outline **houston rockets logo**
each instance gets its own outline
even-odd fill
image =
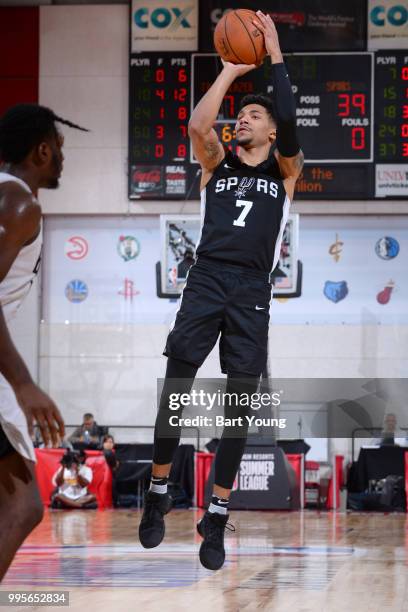
[[[118,290],[118,294],[123,296],[125,300],[125,301],[130,300],[130,302],[133,302],[133,297],[139,295],[140,291],[136,290],[134,286],[134,282],[131,280],[127,278],[125,278],[123,285],[123,289],[119,291]]]
[[[87,256],[89,248],[88,243],[84,237],[78,236],[73,236],[67,240],[65,244],[65,253],[70,259],[75,260],[79,260],[84,258]]]

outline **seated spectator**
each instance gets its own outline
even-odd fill
[[[112,435],[108,434],[104,436],[103,441],[102,448],[105,459],[107,463],[113,472],[117,469],[119,465],[119,461],[117,460],[115,456],[114,443],[114,439]]]
[[[380,437],[375,439],[372,443],[376,445],[385,446],[405,446],[406,444],[405,432],[404,432],[397,427],[397,416],[393,413],[386,413],[384,417],[383,423],[383,427],[380,434]]]
[[[84,451],[74,452],[68,450],[63,456],[61,460],[61,467],[54,475],[52,481],[54,486],[58,487],[57,491],[53,496],[52,507],[57,508],[97,508],[95,495],[88,493],[87,487],[92,482],[93,474],[91,467],[85,465],[86,456]]]
[[[99,432],[99,428],[92,413],[85,413],[83,417],[83,424],[77,428],[69,438],[69,440],[75,448],[80,449],[88,448],[89,449],[97,449],[100,443]]]

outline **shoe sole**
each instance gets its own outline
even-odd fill
[[[150,546],[143,543],[142,540],[140,532],[140,525],[139,528],[138,534],[139,536],[139,540],[142,546],[146,549],[150,549],[155,548],[160,545],[164,538],[165,534],[165,523],[163,519],[163,528],[161,537],[158,543],[156,544],[150,545]],[[163,517],[169,513],[172,508],[172,501],[171,499],[168,509],[163,513]]]
[[[202,547],[204,543],[204,541],[200,547],[199,554],[199,556],[200,562],[203,567],[207,569],[212,571],[216,571],[222,568],[224,564],[225,560],[225,555],[224,553],[224,557],[219,565],[215,566],[212,567],[207,564],[206,565],[205,559],[203,559]]]
[[[200,563],[201,563],[203,567],[207,569],[212,571],[216,571],[222,568],[224,564],[225,560],[225,554],[223,559],[221,564],[215,567],[210,567],[205,563],[203,562],[202,555],[202,545],[205,543],[203,542],[200,547],[199,554]],[[204,539],[205,537],[201,530],[201,522],[203,521],[199,521],[196,526],[197,531],[200,536]]]

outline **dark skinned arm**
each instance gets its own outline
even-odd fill
[[[64,467],[62,466],[58,472],[55,478],[55,482],[58,487],[60,487],[63,485],[64,481],[64,475],[63,477],[64,471]]]
[[[0,305],[0,371],[12,387],[18,401],[26,416],[30,433],[32,434],[34,421],[39,425],[45,446],[52,442],[56,447],[59,443],[59,438],[64,436],[64,423],[56,405],[33,381],[26,365],[16,348],[10,336],[3,312]],[[41,217],[41,210],[34,198],[19,186],[14,184],[4,189],[0,205],[0,283],[4,280],[19,252],[25,245],[31,243],[38,233]]]

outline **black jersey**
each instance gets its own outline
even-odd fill
[[[264,162],[254,167],[240,162],[239,158],[228,151],[226,155],[201,193],[202,232],[196,252],[197,256],[212,258],[221,261],[267,272],[271,272],[278,262],[283,232],[289,212],[290,201],[286,193],[276,160],[273,154]]]

